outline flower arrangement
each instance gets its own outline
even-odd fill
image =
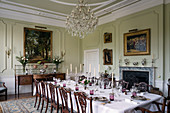
[[[86,79],[82,79],[84,80],[80,80],[80,84],[81,83],[85,85],[87,85],[90,81]]]
[[[16,57],[17,61],[19,61],[23,66],[27,64],[28,62],[28,58],[23,56],[18,57],[17,55]]]
[[[52,61],[52,63],[56,64],[54,65],[58,65],[63,62],[64,62],[63,57],[60,57],[59,56],[55,57]]]
[[[25,67],[28,62],[29,62],[27,57],[22,56],[18,57],[20,56],[16,56],[17,61],[18,61],[22,64],[23,68],[23,72],[25,72]]]

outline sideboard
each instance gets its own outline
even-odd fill
[[[42,80],[46,81],[51,80],[49,81],[53,80],[53,77],[58,78],[62,79],[60,80],[65,80],[65,73],[53,73],[49,74],[34,74],[30,75],[20,74],[16,74],[15,77],[15,96],[17,93],[19,98],[19,86],[22,85],[31,85],[31,90],[33,95],[33,85],[34,79],[36,79],[40,81]]]

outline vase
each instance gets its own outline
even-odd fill
[[[25,73],[25,70],[26,64],[21,65],[23,66],[23,73]]]
[[[56,72],[58,72],[58,64],[56,64]]]

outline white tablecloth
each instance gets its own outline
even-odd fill
[[[126,95],[122,93],[119,93],[119,96],[115,96],[115,99],[109,103],[103,104],[103,102],[95,101],[94,100],[92,104],[93,108],[93,113],[134,113],[138,113],[133,109],[139,106],[154,110],[156,109],[155,106],[152,105],[151,102],[156,101],[161,101],[162,99],[163,98],[159,95],[148,93],[147,93],[144,95],[142,95],[150,100],[140,101],[142,100],[135,100],[131,101],[131,94],[130,92]],[[98,88],[98,91],[91,97],[105,97],[109,99],[109,93],[113,92],[112,91],[112,89],[102,89]],[[70,89],[75,90],[75,84],[77,84],[73,81],[68,82],[64,81],[64,82],[57,83],[61,86],[63,86],[63,83],[66,83],[66,87],[68,88],[72,88]],[[90,86],[85,90],[84,91],[84,87],[81,85],[79,85],[79,91],[81,91],[85,92],[90,96],[92,95],[89,95],[90,89],[94,89],[94,87]],[[75,99],[73,93],[72,94],[73,108],[75,111],[77,110],[76,105]],[[90,113],[89,101],[88,100],[87,109],[87,113]],[[59,94],[59,99],[61,104],[61,99]],[[50,82],[53,83],[54,85],[54,82]]]

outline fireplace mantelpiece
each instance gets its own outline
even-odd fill
[[[123,71],[136,71],[149,72],[149,85],[153,85],[154,87],[154,67],[119,67],[119,79],[123,79]]]

